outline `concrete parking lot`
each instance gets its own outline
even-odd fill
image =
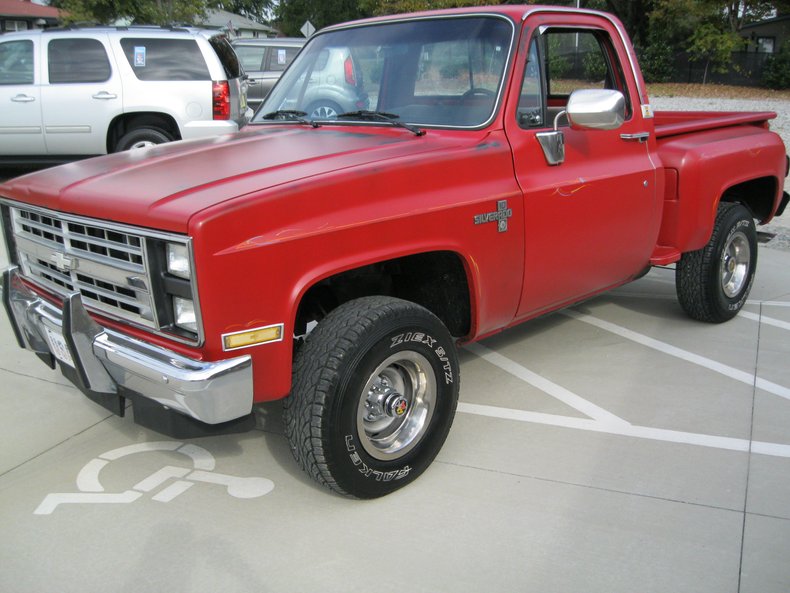
[[[258,430],[240,435],[177,442],[113,416],[88,401],[57,372],[49,370],[31,354],[18,349],[4,315],[0,325],[0,592],[285,592],[377,591],[440,592],[697,592],[788,593],[790,585],[790,251],[769,244],[761,249],[756,282],[746,309],[729,324],[707,325],[688,320],[675,302],[673,269],[656,269],[637,282],[563,312],[552,314],[463,350],[460,410],[445,447],[429,471],[413,484],[387,498],[366,502],[343,499],[315,486],[296,468],[283,435],[279,403],[258,408]]]

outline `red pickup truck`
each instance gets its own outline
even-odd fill
[[[784,145],[767,125],[774,113],[661,113],[651,109],[635,54],[620,22],[607,13],[540,6],[498,6],[394,16],[330,27],[313,36],[259,109],[252,124],[236,135],[156,146],[70,164],[15,179],[0,186],[3,227],[12,266],[4,274],[3,301],[19,343],[70,378],[88,397],[121,415],[130,399],[136,422],[177,438],[250,429],[254,404],[284,398],[285,429],[297,462],[316,480],[338,492],[363,498],[381,496],[410,482],[429,466],[449,433],[460,389],[457,347],[639,278],[655,265],[675,264],[680,306],[694,319],[719,323],[736,315],[750,292],[757,260],[756,223],[766,223],[788,204],[783,182],[789,168]]]

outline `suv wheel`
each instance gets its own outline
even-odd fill
[[[131,149],[144,147],[169,142],[173,139],[159,129],[153,128],[143,128],[137,128],[130,131],[120,138],[115,147],[113,152],[118,152]]]

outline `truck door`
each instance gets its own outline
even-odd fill
[[[539,26],[525,34],[505,125],[514,155],[515,172],[524,195],[525,229],[525,271],[518,317],[530,316],[548,308],[579,299],[631,279],[645,269],[657,239],[661,212],[659,181],[650,149],[654,142],[644,121],[633,71],[617,58],[625,55],[620,39],[613,39],[617,31],[589,26],[578,27],[579,15],[571,15],[578,25]],[[586,88],[606,88],[620,90],[626,98],[626,119],[622,126],[613,130],[572,130],[562,112],[572,90]],[[561,164],[551,164],[535,135],[553,129],[555,119],[564,136],[565,158]]]
[[[48,85],[42,86],[42,106],[47,152],[51,155],[94,155],[107,153],[107,132],[109,124],[117,114],[122,113],[122,92],[120,75],[111,64],[107,36],[75,36],[49,39],[46,44],[47,52]]]
[[[26,39],[13,39],[0,42],[0,155],[10,156],[33,155],[41,155],[45,153],[43,132],[41,120],[41,109],[39,75],[39,69],[35,67],[38,56],[35,51],[34,41]]]

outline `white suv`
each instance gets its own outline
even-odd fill
[[[247,107],[245,77],[235,53],[227,39],[216,32],[187,29],[165,29],[153,27],[85,28],[30,31],[0,35],[0,164],[64,160],[119,151],[135,147],[237,131],[249,121],[253,111]]]

